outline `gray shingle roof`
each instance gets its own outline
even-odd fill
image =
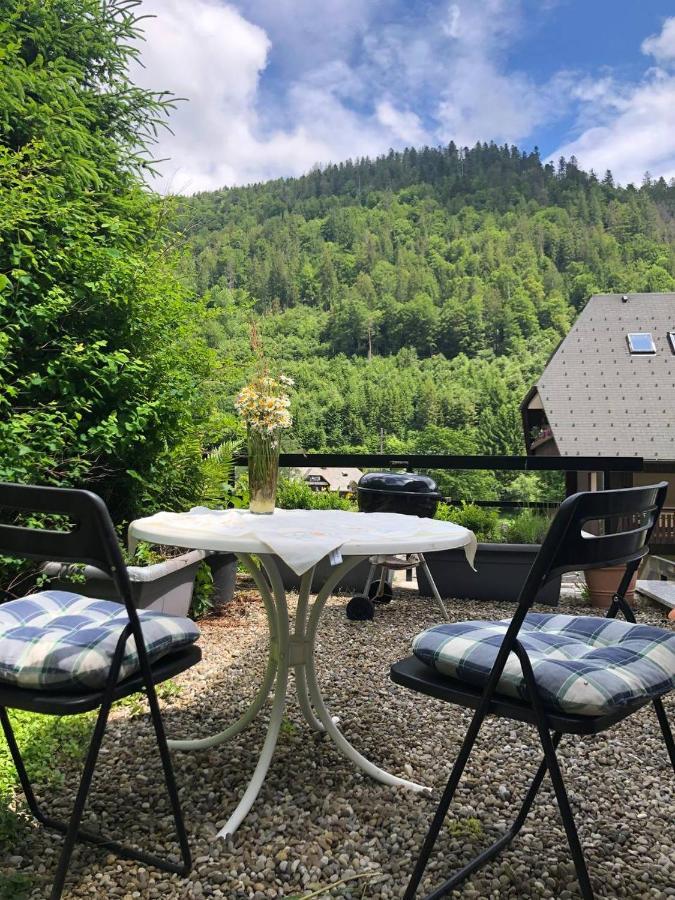
[[[536,386],[561,455],[641,456],[650,460],[675,458],[675,356],[668,340],[668,331],[675,331],[675,293],[628,294],[628,302],[622,302],[622,294],[592,296],[550,361]],[[629,352],[626,335],[630,332],[651,332],[657,351],[652,355],[634,355]]]

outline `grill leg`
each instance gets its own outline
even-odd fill
[[[441,598],[434,580],[431,574],[426,561],[424,555],[419,553],[420,565],[422,567],[431,587],[433,595],[441,610],[444,618],[447,622],[449,619],[447,610]]]
[[[370,588],[373,581],[376,569],[376,564],[371,563],[366,583],[363,592],[364,596],[368,597]]]

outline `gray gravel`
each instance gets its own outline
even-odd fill
[[[247,784],[263,740],[267,718],[265,712],[243,736],[210,751],[173,755],[196,862],[188,881],[79,847],[70,870],[67,898],[252,898],[301,897],[324,888],[321,898],[400,898],[436,800],[377,784],[353,768],[327,740],[310,734],[292,700],[271,771],[255,807],[230,844],[214,839]],[[413,634],[438,620],[433,603],[408,592],[397,592],[393,603],[379,610],[374,624],[348,623],[344,616],[345,598],[333,598],[324,614],[318,649],[319,676],[330,708],[342,717],[341,727],[359,750],[386,769],[432,785],[438,797],[469,719],[465,712],[415,695],[388,682],[388,664],[407,654]],[[675,898],[675,780],[653,714],[647,709],[608,734],[585,740],[569,738],[562,743],[562,760],[597,898]],[[241,714],[256,688],[265,664],[266,630],[262,607],[245,583],[230,615],[203,625],[204,663],[179,679],[181,693],[164,701],[166,729],[172,737],[206,735]],[[521,793],[540,756],[532,728],[492,719],[486,723],[428,871],[427,890],[494,838],[509,822],[511,804]],[[176,852],[147,718],[125,708],[115,711],[87,815],[130,841]],[[552,792],[546,783],[521,834],[510,848],[453,896],[481,898],[573,898],[579,893]],[[16,870],[36,879],[32,898],[45,897],[61,840],[36,827],[24,833],[5,872]],[[448,605],[453,619],[503,617],[509,609],[494,604],[454,601]],[[47,798],[52,808],[66,815],[77,778],[74,770],[60,789]],[[640,620],[666,624],[663,614],[645,605]],[[675,703],[666,704],[673,719]]]

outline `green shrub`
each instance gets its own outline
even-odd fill
[[[276,506],[285,509],[356,510],[355,502],[346,497],[341,497],[337,491],[314,491],[303,479],[282,477],[278,481]]]
[[[505,532],[506,541],[511,543],[540,544],[546,535],[550,523],[548,517],[533,510],[524,509],[515,518],[508,523]]]
[[[81,760],[88,746],[94,719],[92,714],[63,717],[38,714],[15,710],[10,713],[13,729],[27,768],[33,780],[42,787],[60,785],[64,778],[63,767],[71,762]],[[14,811],[15,792],[19,791],[18,780],[7,744],[3,739],[0,743],[0,846],[11,846],[23,819],[21,814]]]
[[[435,518],[446,521],[450,521],[467,528],[473,531],[480,542],[498,542],[504,540],[500,527],[499,514],[497,509],[478,506],[470,503],[464,504],[460,507],[440,503]]]
[[[314,493],[307,483],[300,479],[281,477],[278,482],[277,489],[276,506],[285,509],[310,509],[314,508]]]
[[[0,481],[89,487],[104,497],[117,523],[161,508],[186,509],[200,494],[203,478],[201,437],[212,415],[216,359],[204,342],[205,305],[192,297],[177,273],[176,238],[167,231],[167,204],[145,188],[146,152],[167,109],[167,97],[134,87],[127,74],[140,45],[137,12],[128,0],[61,0],[57,2],[0,0],[0,431]],[[6,586],[12,576],[9,565],[0,576]]]
[[[357,507],[356,503],[348,497],[344,497],[335,491],[323,491],[319,492],[314,492],[314,504],[312,508],[322,510],[336,510],[355,511]]]
[[[206,562],[202,562],[197,569],[195,580],[193,595],[190,608],[189,615],[192,619],[196,620],[208,614],[213,607],[214,585],[213,577],[211,569]]]

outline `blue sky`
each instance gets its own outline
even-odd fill
[[[575,154],[582,166],[601,172],[610,167],[620,182],[639,182],[647,169],[655,176],[675,177],[675,7],[672,0],[424,0],[213,0],[144,0],[142,10],[156,17],[147,21],[142,56],[144,66],[133,73],[144,86],[170,90],[187,99],[172,116],[173,135],[163,135],[157,154],[171,158],[163,165],[160,189],[187,192],[299,174],[315,165],[411,145],[497,141],[539,148],[544,158]]]

